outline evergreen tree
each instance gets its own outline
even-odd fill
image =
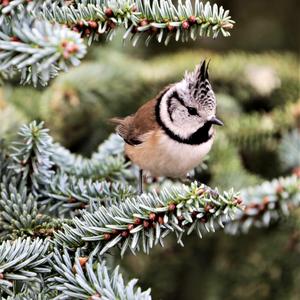
[[[227,130],[224,142],[227,146],[226,159],[236,166],[235,156],[238,150],[252,146],[259,147],[267,141],[280,144],[279,155],[287,171],[294,170],[292,175],[264,182],[256,186],[236,192],[232,189],[223,192],[196,181],[186,185],[179,182],[169,185],[166,181],[158,187],[153,184],[148,192],[138,197],[135,187],[135,168],[124,159],[122,139],[113,134],[88,158],[72,153],[61,145],[54,142],[44,124],[35,121],[20,128],[17,141],[10,144],[5,142],[0,144],[0,299],[151,299],[150,290],[142,291],[135,279],[125,283],[117,267],[111,272],[107,266],[111,264],[109,255],[115,248],[122,258],[127,250],[135,254],[140,251],[150,254],[152,248],[157,245],[164,246],[165,237],[174,234],[179,245],[183,245],[184,236],[196,232],[201,239],[208,232],[223,230],[232,234],[248,232],[251,227],[266,227],[284,218],[300,204],[300,178],[298,166],[299,131],[287,132],[295,126],[296,118],[282,118],[282,113],[275,110],[269,117],[275,125],[261,129],[259,116],[253,115],[243,121],[243,133],[235,122]],[[79,64],[86,53],[87,47],[104,36],[109,40],[113,37],[116,27],[125,27],[124,39],[130,39],[135,46],[142,35],[148,44],[153,37],[166,44],[173,36],[176,41],[194,39],[199,35],[216,38],[220,32],[226,38],[234,23],[228,11],[216,5],[204,4],[196,1],[194,6],[188,1],[175,6],[170,0],[154,1],[105,1],[99,0],[49,1],[2,0],[0,24],[0,69],[4,79],[21,73],[21,83],[45,84],[60,72]],[[219,170],[224,156],[223,145],[217,145],[215,173]],[[284,110],[289,117],[295,105],[288,104]],[[255,137],[247,129],[247,125],[255,129]],[[278,140],[278,134],[282,134],[285,138]],[[248,179],[250,175],[245,172],[243,176]]]

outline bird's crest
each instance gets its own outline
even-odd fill
[[[205,84],[206,79],[209,84],[209,78],[208,71],[210,60],[207,64],[205,59],[201,63],[196,66],[194,71],[192,72],[186,72],[185,75],[184,79],[187,83],[190,90],[193,91],[197,91],[201,87],[201,83]]]
[[[200,64],[196,66],[195,70],[192,72],[186,72],[184,79],[186,81],[189,92],[193,99],[200,102],[204,105],[210,107],[215,106],[216,102],[215,97],[210,84],[208,70],[210,61],[202,60]]]

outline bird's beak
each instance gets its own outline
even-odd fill
[[[224,123],[222,121],[215,117],[211,117],[213,118],[210,120],[211,123],[219,126],[224,126]]]

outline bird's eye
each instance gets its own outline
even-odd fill
[[[193,107],[187,107],[188,113],[191,115],[198,115],[197,109]]]

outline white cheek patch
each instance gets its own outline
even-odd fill
[[[168,98],[166,94],[161,101],[160,106],[160,117],[162,121],[168,129],[169,129],[175,134],[181,137],[182,138],[187,138],[198,129],[199,125],[199,123],[197,123],[197,127],[193,126],[194,121],[191,123],[186,113],[183,108],[182,110],[177,109],[176,108],[172,114],[173,122],[172,121],[169,114],[168,107]]]
[[[204,124],[198,116],[192,116],[188,114],[187,109],[178,102],[178,100],[169,101],[171,94],[176,90],[180,98],[185,100],[189,97],[188,90],[185,82],[182,81],[176,84],[175,89],[171,88],[163,97],[160,104],[160,117],[165,126],[175,134],[184,139],[188,138]],[[170,110],[168,105],[171,105]],[[172,111],[171,116],[170,115],[170,111]]]

